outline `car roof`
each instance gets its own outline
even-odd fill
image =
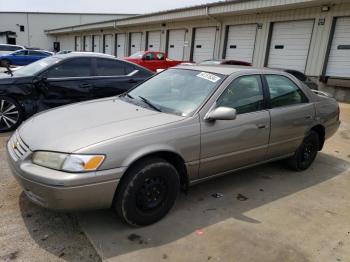
[[[72,53],[64,54],[57,54],[53,56],[64,59],[66,58],[73,57],[99,57],[112,58],[116,58],[115,56],[101,53],[87,52],[70,52]]]
[[[176,66],[176,68],[200,71],[208,72],[218,74],[226,75],[230,75],[237,72],[242,72],[244,71],[252,73],[257,73],[261,72],[262,68],[259,68],[235,65],[225,65],[219,64],[217,65],[182,65]],[[271,72],[273,71],[277,71],[275,70],[271,70]],[[268,69],[263,69],[264,70],[270,70]]]

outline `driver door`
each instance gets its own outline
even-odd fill
[[[242,167],[254,164],[264,160],[266,156],[268,147],[270,131],[270,117],[269,112],[266,108],[262,83],[260,75],[246,75],[237,78],[229,85],[216,102],[215,107],[230,107],[235,108],[237,112],[237,116],[235,120],[224,120],[208,121],[201,118],[201,147],[199,177],[202,178],[230,171]]]
[[[93,98],[93,80],[91,76],[92,71],[91,58],[73,58],[56,65],[55,65],[46,71],[43,75],[43,80],[36,84],[41,92],[41,97],[40,101],[45,110],[45,108],[50,108],[86,100]]]

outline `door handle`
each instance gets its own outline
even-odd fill
[[[82,83],[80,86],[80,87],[85,88],[90,88],[93,86],[91,84],[87,83]]]
[[[313,117],[311,116],[305,116],[305,119],[311,119]]]
[[[266,126],[265,124],[257,124],[257,128],[259,129],[263,129],[267,127]]]

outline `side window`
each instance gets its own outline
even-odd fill
[[[157,56],[157,60],[164,60],[164,54],[162,53],[157,53],[156,58]]]
[[[243,76],[236,79],[231,83],[220,97],[217,102],[217,106],[236,108],[237,114],[247,113],[257,111],[264,109],[264,101],[262,85],[261,80],[259,75],[250,75],[248,76]]]
[[[272,108],[297,104],[309,102],[306,97],[295,83],[287,77],[279,75],[265,75],[268,85],[270,94],[271,104]]]
[[[90,76],[91,60],[90,58],[75,58],[77,59],[72,59],[56,66],[48,70],[47,77],[50,78],[54,78],[75,77],[86,77]]]
[[[22,50],[14,53],[16,54],[14,55],[20,55],[20,56],[24,55],[28,55],[28,51],[26,50]]]
[[[35,51],[29,51],[29,55],[40,56],[44,56],[45,54],[41,52]]]
[[[154,54],[152,53],[148,53],[144,55],[144,60],[154,60]]]
[[[112,59],[97,59],[96,62],[96,75],[99,76],[119,76],[126,75],[134,71],[134,67],[131,65],[122,61],[120,61]]]

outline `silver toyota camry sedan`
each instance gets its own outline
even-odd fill
[[[31,201],[46,208],[64,210],[114,208],[123,221],[132,225],[148,225],[161,219],[172,207],[181,189],[187,190],[190,185],[240,169],[284,158],[287,165],[297,171],[303,171],[310,166],[326,140],[335,133],[339,126],[339,107],[335,100],[323,95],[317,95],[292,76],[283,72],[266,69],[220,66],[181,66],[167,70],[142,83],[132,90],[120,96],[74,104],[41,113],[27,120],[11,137],[7,146],[10,165],[16,178]]]

